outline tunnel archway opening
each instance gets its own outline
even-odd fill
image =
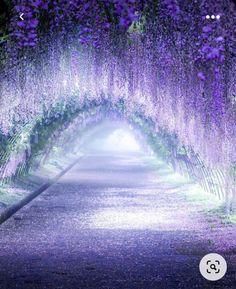
[[[85,133],[85,138],[82,142],[79,147],[80,150],[87,153],[98,152],[102,153],[102,152],[118,154],[127,153],[145,153],[144,143],[147,141],[143,138],[142,140],[137,134],[137,132],[134,132],[134,128],[126,121],[118,120],[114,121],[110,121],[106,119],[98,124],[98,125],[94,127],[95,130],[87,135]]]
[[[179,214],[175,215],[177,210],[182,211],[181,204],[177,200],[181,194],[190,198],[201,198],[208,201],[212,206],[221,204],[215,196],[206,195],[200,187],[174,171],[170,164],[169,165],[162,159],[153,153],[144,135],[131,126],[127,121],[102,119],[102,120],[85,130],[82,136],[73,144],[73,149],[78,150],[84,154],[86,160],[78,168],[74,174],[64,178],[61,182],[64,186],[79,186],[82,188],[87,188],[89,183],[88,200],[91,194],[95,194],[96,208],[91,216],[87,219],[86,224],[89,228],[116,231],[116,230],[129,231],[138,230],[163,231],[172,229],[181,225],[186,217],[185,214],[191,214],[191,206],[185,209],[183,215]],[[163,199],[168,198],[172,198],[170,207],[164,203],[158,201],[161,194]],[[125,148],[127,139],[132,143],[131,147]],[[185,231],[187,228],[183,226],[182,230]],[[77,223],[75,215],[75,227]],[[148,185],[148,189],[144,187]]]
[[[55,115],[57,111],[47,112],[45,119],[41,119],[33,125],[29,125],[30,129],[19,134],[20,139],[29,139],[28,147],[22,150],[21,154],[23,161],[20,158],[19,166],[13,180],[18,178],[18,176],[27,172],[35,162],[33,151],[38,158],[38,167],[42,162],[47,164],[47,160],[51,154],[58,150],[62,153],[68,153],[71,149],[71,144],[75,145],[76,135],[83,140],[83,135],[86,135],[86,131],[93,131],[93,127],[95,127],[104,121],[124,121],[132,128],[139,140],[142,140],[143,149],[152,153],[160,157],[171,166],[179,173],[187,177],[191,180],[198,182],[206,192],[209,192],[225,202],[227,209],[233,209],[233,187],[226,192],[226,177],[220,170],[214,171],[207,167],[191,147],[186,147],[182,144],[176,135],[156,125],[152,118],[148,118],[140,111],[133,113],[128,113],[122,99],[112,104],[105,98],[103,102],[89,101],[85,104],[84,108],[72,109],[72,112],[68,114],[68,108],[64,106],[64,110],[56,118]],[[49,137],[46,136],[49,131]],[[58,163],[58,167],[62,166]],[[13,159],[14,164],[16,159]]]

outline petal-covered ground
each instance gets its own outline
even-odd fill
[[[45,288],[49,289],[63,288],[70,289],[74,288],[115,289],[145,289],[206,288],[232,289],[236,288],[236,232],[234,225],[224,223],[216,214],[205,213],[214,207],[216,200],[204,202],[194,201],[194,197],[202,194],[199,187],[174,174],[163,162],[156,161],[155,165],[141,155],[111,155],[107,154],[85,155],[76,166],[39,197],[21,210],[0,227],[0,289],[18,288],[31,289]],[[212,252],[223,254],[228,263],[228,272],[222,280],[215,282],[206,281],[199,273],[199,262],[204,255]]]

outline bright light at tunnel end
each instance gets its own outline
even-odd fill
[[[124,151],[131,152],[137,152],[141,150],[140,146],[133,135],[127,130],[119,129],[117,129],[109,136],[106,142],[106,145],[108,150]]]

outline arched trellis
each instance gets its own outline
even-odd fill
[[[231,176],[223,169],[211,167],[204,163],[204,161],[200,158],[199,154],[195,153],[192,148],[186,149],[186,154],[180,154],[177,152],[179,144],[177,140],[175,147],[169,148],[169,156],[164,155],[163,158],[169,163],[170,163],[174,170],[178,171],[179,173],[200,184],[205,191],[214,195],[219,199],[225,202],[227,211],[232,210],[235,205],[235,196],[236,178],[235,174]],[[158,137],[156,138],[161,137],[161,134],[157,134],[150,126],[151,135]],[[138,121],[136,126],[140,126],[140,122]],[[174,137],[171,139],[175,139],[175,135]]]
[[[201,185],[204,189],[206,191],[217,196],[219,199],[224,200],[226,197],[226,176],[223,170],[217,169],[213,169],[209,167],[208,168],[200,158],[198,154],[193,154],[189,157],[181,158],[182,159],[177,158],[176,160],[178,164],[181,173],[188,176],[191,180],[192,179],[201,184]]]
[[[174,139],[170,133],[169,134],[170,139],[166,143],[166,134],[168,137],[168,132],[165,132],[165,136],[161,133],[157,132],[154,124],[151,120],[145,122],[148,124],[147,128],[151,131],[143,130],[142,123],[143,119],[138,116],[138,122],[137,119],[137,115],[133,114],[127,114],[124,107],[124,103],[119,101],[112,104],[105,99],[104,103],[96,102],[91,102],[85,110],[78,108],[78,110],[74,110],[74,112],[70,119],[66,119],[61,124],[54,132],[48,142],[47,147],[39,153],[38,157],[39,163],[45,160],[45,155],[49,155],[52,147],[57,143],[59,138],[63,141],[63,136],[67,130],[72,134],[76,135],[77,129],[87,128],[91,125],[95,125],[105,117],[107,112],[110,118],[112,114],[119,117],[126,119],[140,131],[143,135],[153,133],[154,141],[161,142],[167,153],[163,155],[163,151],[158,148],[155,152],[160,155],[168,162],[180,173],[197,182],[208,192],[215,195],[220,199],[226,201],[229,196],[233,196],[233,182],[229,184],[227,176],[223,170],[210,168],[201,160],[200,156],[191,149],[185,154],[179,154],[176,148],[180,145],[175,135]],[[27,147],[22,150],[19,150],[19,155],[24,155],[21,162],[17,165],[17,170],[13,173],[11,177],[5,177],[7,169],[11,161],[12,154],[7,154],[9,155],[0,154],[3,165],[0,168],[1,184],[7,183],[28,173],[29,167],[29,162],[30,154],[27,153],[32,149]],[[22,134],[26,134],[28,138],[28,142],[29,146],[35,143],[30,140],[38,138],[37,132],[34,128],[38,122],[42,121],[42,116],[38,116],[34,121],[26,125],[15,135],[9,139],[8,144],[13,148],[17,147],[18,142],[22,135]],[[176,147],[173,147],[174,140],[176,141]],[[73,128],[73,123],[76,124]],[[62,113],[61,117],[64,117]]]

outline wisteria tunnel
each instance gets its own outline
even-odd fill
[[[2,0],[0,4],[0,240],[0,289],[23,288],[56,288],[138,289],[213,288],[236,289],[236,57],[236,6],[233,0],[82,0],[69,1],[63,0]],[[214,281],[203,275],[198,262],[208,253],[221,254],[227,262],[227,272]]]

